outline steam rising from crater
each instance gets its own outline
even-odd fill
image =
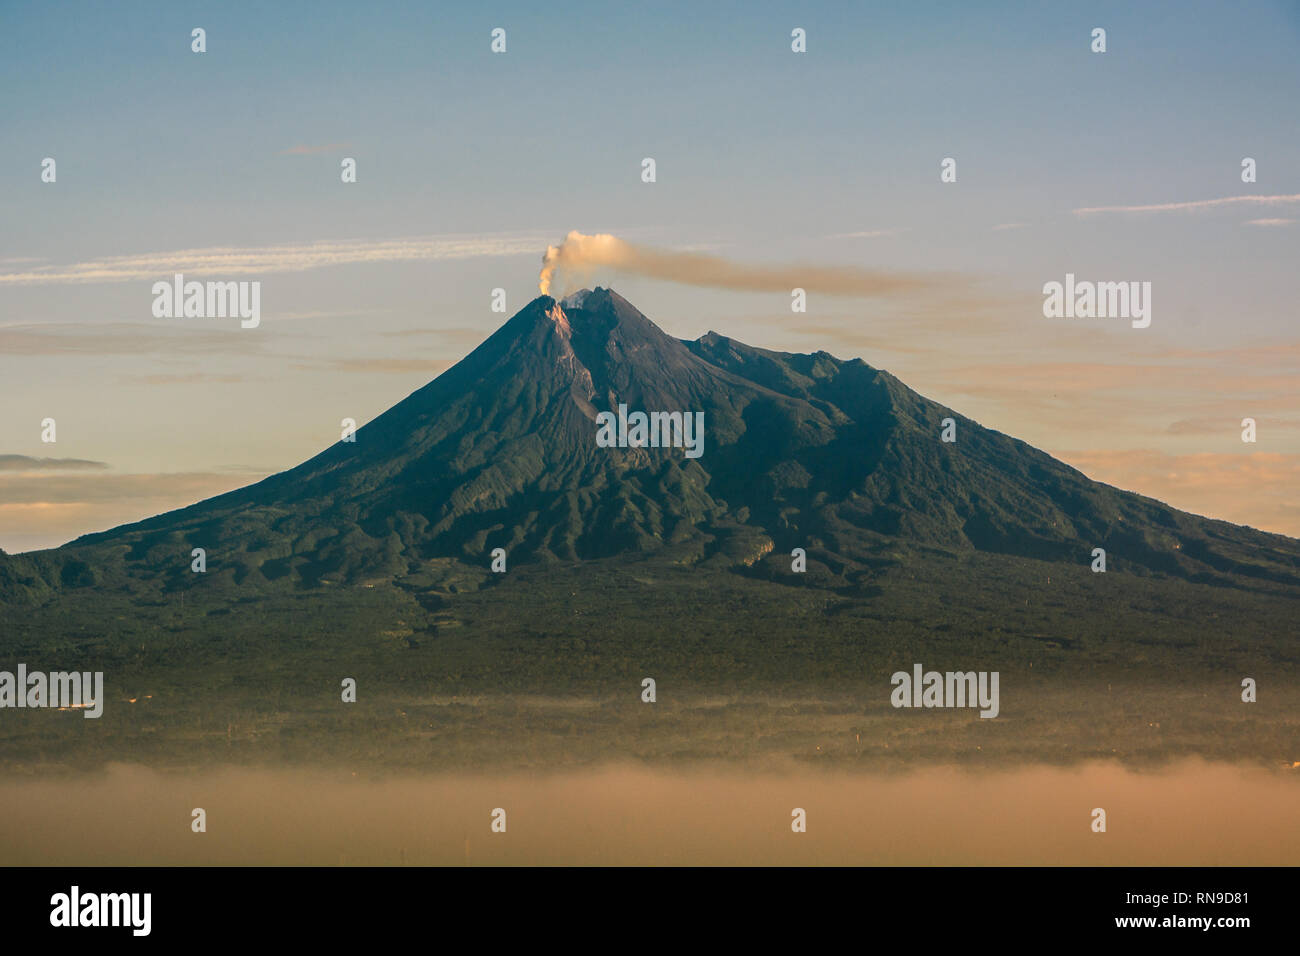
[[[548,296],[556,284],[563,295],[584,285],[595,268],[689,285],[752,292],[789,292],[793,287],[836,296],[889,296],[920,291],[953,284],[950,277],[882,271],[859,267],[786,264],[747,265],[704,253],[664,250],[633,244],[608,234],[586,235],[573,230],[559,246],[548,246],[539,278],[540,293]]]

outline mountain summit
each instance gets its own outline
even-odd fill
[[[1100,484],[1046,454],[931,402],[862,360],[764,351],[712,332],[692,342],[671,338],[616,292],[598,287],[557,300],[542,295],[520,310],[466,358],[341,442],[300,465],[251,486],[131,525],[81,538],[43,558],[61,564],[62,585],[69,585],[68,562],[93,552],[92,568],[114,563],[129,577],[164,575],[175,584],[188,575],[191,548],[205,548],[210,579],[307,585],[409,575],[447,558],[486,568],[496,547],[506,550],[510,563],[569,562],[623,555],[645,555],[790,579],[790,551],[805,548],[813,579],[850,587],[903,555],[976,550],[1086,566],[1095,548],[1105,548],[1112,570],[1263,588],[1300,586],[1300,541],[1186,514],[1151,499]],[[679,447],[601,447],[598,422],[635,413],[703,413],[703,453],[692,459]],[[955,442],[940,441],[945,418],[955,421]]]

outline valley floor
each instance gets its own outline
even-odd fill
[[[9,775],[85,770],[120,761],[158,768],[329,766],[378,771],[549,770],[628,762],[678,768],[719,761],[756,768],[815,765],[872,772],[937,766],[1012,767],[1105,759],[1143,768],[1189,757],[1236,761],[1289,771],[1300,759],[1300,690],[1295,599],[1277,595],[973,555],[963,561],[894,567],[854,592],[834,592],[650,562],[517,569],[492,586],[460,592],[429,580],[259,594],[235,589],[161,593],[72,591],[45,608],[8,609],[0,669],[103,671],[106,699],[102,718],[49,710],[0,709],[0,761]],[[894,708],[891,674],[924,670],[999,672],[999,716],[983,720],[976,709]],[[1242,702],[1242,680],[1257,683],[1257,702]],[[342,702],[344,679],[356,681],[356,703]],[[655,680],[655,703],[642,701],[644,679]]]
[[[42,608],[6,609],[0,669],[103,671],[106,701],[99,720],[76,711],[0,709],[0,863],[9,864],[1038,864],[1295,864],[1300,861],[1300,686],[1293,598],[972,555],[911,570],[905,561],[850,590],[833,591],[646,561],[516,570],[500,579],[440,564],[405,580],[310,591],[76,589]],[[999,715],[985,720],[975,708],[894,708],[891,674],[924,670],[999,672]],[[1257,702],[1242,702],[1242,679],[1257,682]],[[491,832],[491,813],[507,813],[507,833]],[[207,832],[191,831],[193,809],[204,809]],[[1107,832],[1092,831],[1095,809],[1107,811]],[[356,681],[356,702],[342,701],[344,679]],[[805,811],[807,832],[790,830],[794,811]],[[655,702],[642,700],[644,679],[655,680]]]

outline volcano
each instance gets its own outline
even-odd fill
[[[616,292],[599,287],[562,299],[535,298],[463,360],[356,432],[303,464],[245,488],[30,557],[26,570],[0,565],[0,588],[89,586],[106,575],[189,584],[191,549],[205,549],[209,581],[300,587],[402,578],[449,559],[486,569],[496,548],[505,551],[511,566],[624,558],[651,559],[792,581],[791,552],[803,548],[809,572],[798,583],[848,589],[868,581],[883,567],[935,553],[977,551],[1086,566],[1104,548],[1110,572],[1164,576],[1240,588],[1300,593],[1300,541],[1182,512],[1154,500],[1095,482],[1057,459],[918,395],[893,376],[858,359],[768,351],[711,332],[692,342],[671,338]],[[703,416],[703,452],[695,458],[670,442],[604,447],[597,440],[602,413],[627,416],[627,410]]]

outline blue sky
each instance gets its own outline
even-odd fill
[[[573,229],[759,264],[813,263],[958,273],[978,282],[979,297],[940,309],[812,295],[807,316],[790,315],[788,297],[701,289],[624,275],[601,275],[670,333],[693,338],[712,328],[764,347],[860,356],[958,410],[1055,453],[1096,477],[1231,520],[1300,534],[1300,424],[1295,401],[1297,201],[1082,215],[1073,210],[1300,194],[1300,4],[1238,4],[594,4],[252,3],[0,4],[0,439],[0,454],[99,460],[95,474],[15,471],[0,476],[0,548],[43,547],[292,465],[336,438],[340,417],[372,418],[466,352],[504,318],[487,310],[491,288],[505,287],[511,313],[534,295],[541,252]],[[151,317],[150,279],[7,281],[4,276],[110,258],[208,248],[302,247],[320,240],[364,242],[462,236],[489,251],[468,258],[385,261],[211,277],[263,281],[263,327],[183,326]],[[1151,280],[1156,304],[1150,330],[1102,320],[1064,324],[1043,319],[1041,286],[1070,272],[1100,280]],[[1258,445],[1242,445],[1237,424],[1249,414],[1261,421]],[[58,418],[59,444],[41,443],[39,421]],[[341,157],[357,159],[358,183],[339,182]],[[507,29],[508,53],[490,53],[490,30]],[[943,157],[957,159],[957,183],[938,182]],[[1240,160],[1257,159],[1258,183],[1241,183]],[[1090,53],[1090,31],[1106,28],[1108,52]],[[191,28],[207,30],[207,53],[190,52]],[[807,30],[808,53],[790,52],[792,28]],[[40,161],[56,158],[58,182],[41,183]],[[640,182],[640,161],[655,157],[658,181]]]

